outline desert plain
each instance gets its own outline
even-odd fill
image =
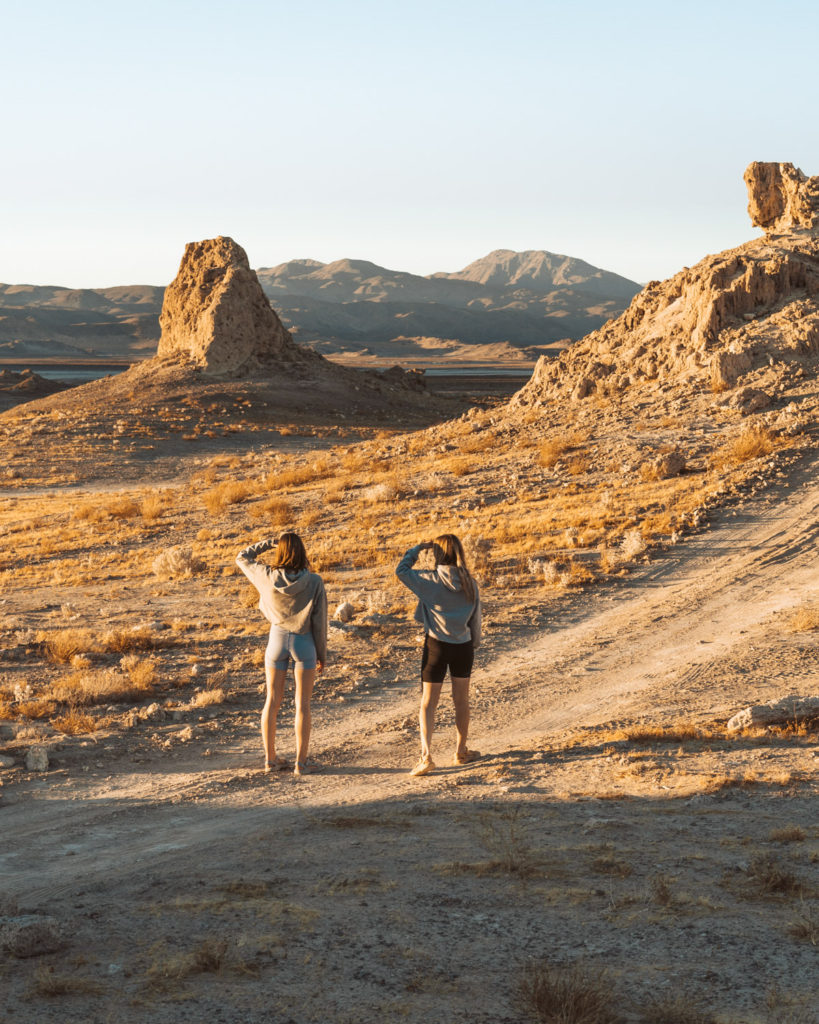
[[[298,351],[265,311],[235,244],[189,247],[156,358],[117,376],[15,405],[0,415],[0,941],[0,1021],[251,1022],[654,1022],[660,1024],[814,1024],[819,1018],[819,743],[817,386],[819,263],[814,185],[790,165],[753,164],[745,176],[761,238],[647,286],[622,315],[538,366],[512,398],[435,394],[410,374],[356,371]],[[233,557],[248,542],[296,528],[329,589],[331,659],[314,692],[312,753],[322,770],[306,777],[264,772],[259,732],[266,625]],[[485,602],[485,635],[473,675],[470,743],[484,755],[474,765],[451,767],[453,719],[444,692],[433,749],[439,770],[419,780],[407,775],[417,755],[420,633],[393,568],[408,545],[449,530],[463,539]],[[218,318],[188,304],[208,258],[220,269]],[[279,752],[292,756],[292,692],[280,716]]]

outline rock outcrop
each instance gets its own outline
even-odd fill
[[[753,225],[761,227],[770,233],[786,231],[796,228],[814,229],[819,221],[819,176],[809,178],[791,163],[752,162],[743,174],[749,195],[748,212]]]
[[[230,238],[221,237],[187,244],[177,277],[166,289],[160,320],[162,332],[156,356],[162,361],[192,364],[209,374],[239,376],[265,370],[278,363],[321,358],[297,347],[267,300],[243,248]]]
[[[558,360],[542,357],[527,385],[512,399],[517,405],[530,406],[567,398],[579,403],[594,395],[613,396],[644,386],[664,390],[673,385],[700,385],[717,392],[748,385],[752,373],[770,365],[788,366],[815,360],[819,347],[819,178],[808,178],[789,164],[753,164],[746,171],[753,217],[770,232],[735,249],[708,257],[663,282],[650,282],[623,313],[566,350]]]

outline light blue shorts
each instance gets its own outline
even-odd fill
[[[265,666],[280,669],[288,669],[291,660],[308,670],[316,668],[317,662],[316,648],[312,633],[300,634],[285,631],[275,625],[271,625],[268,645],[265,652]]]

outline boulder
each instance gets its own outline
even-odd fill
[[[750,356],[744,352],[717,351],[711,358],[711,382],[713,390],[724,390],[734,386],[739,376],[751,369],[752,364]]]
[[[790,696],[776,701],[750,706],[739,712],[730,719],[726,725],[729,732],[747,728],[800,723],[806,720],[819,720],[819,696],[806,697]]]
[[[349,602],[344,602],[339,604],[335,611],[334,618],[338,621],[345,623],[350,622],[354,616],[355,611],[353,605]]]
[[[270,368],[283,361],[309,360],[311,354],[295,345],[265,296],[243,248],[230,238],[221,237],[187,244],[176,279],[166,288],[160,320],[161,336],[157,351],[159,360],[194,365],[209,374],[239,376]]]
[[[46,772],[49,767],[49,760],[47,747],[42,744],[37,744],[29,748],[26,755],[25,762],[27,770],[33,772]]]
[[[656,479],[665,479],[677,476],[685,470],[686,466],[686,459],[682,452],[675,450],[664,453],[651,463]]]
[[[744,175],[749,197],[748,212],[753,225],[764,228],[767,233],[778,233],[797,228],[815,229],[819,224],[819,177],[809,178],[791,163],[761,162],[754,161],[748,166]]]
[[[744,415],[749,415],[766,408],[771,404],[771,398],[764,390],[750,387],[744,387],[730,398],[729,407],[737,409]]]

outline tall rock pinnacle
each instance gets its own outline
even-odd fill
[[[192,364],[209,373],[236,376],[264,370],[281,361],[291,362],[308,357],[295,344],[265,296],[243,248],[229,237],[220,237],[187,244],[177,276],[166,290],[160,319],[161,333],[157,354],[160,360]]]

